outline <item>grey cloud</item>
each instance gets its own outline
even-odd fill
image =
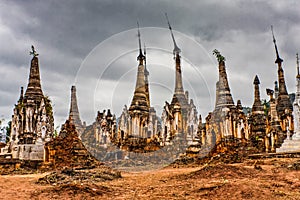
[[[107,63],[103,61],[109,57],[120,56],[124,49],[137,50],[136,34],[134,30],[122,44],[111,44],[103,50],[105,55],[94,57],[89,68],[82,69],[86,57],[99,43],[104,42],[113,35],[136,27],[136,21],[139,20],[141,27],[156,27],[167,28],[164,12],[168,13],[177,41],[182,51],[182,57],[193,64],[200,73],[199,77],[193,75],[193,69],[183,64],[184,87],[189,90],[203,118],[212,110],[214,104],[215,86],[218,70],[216,61],[211,52],[217,47],[227,59],[226,63],[230,86],[235,102],[240,98],[243,104],[248,106],[252,104],[253,98],[253,78],[257,73],[261,81],[261,90],[262,98],[266,98],[265,87],[273,87],[273,83],[277,78],[277,69],[275,63],[275,54],[270,31],[270,24],[274,25],[279,50],[284,62],[285,75],[289,92],[295,91],[295,54],[299,49],[300,41],[298,37],[300,28],[300,16],[298,9],[300,5],[299,1],[179,1],[164,0],[160,1],[141,1],[137,0],[129,1],[115,0],[87,1],[72,0],[62,1],[56,0],[52,1],[1,1],[0,6],[0,66],[1,70],[0,91],[1,97],[0,112],[9,119],[14,104],[17,100],[20,86],[27,86],[30,58],[28,54],[31,44],[36,45],[40,58],[42,85],[44,92],[49,95],[54,105],[56,125],[65,121],[68,114],[70,90],[72,83],[77,85],[79,107],[83,120],[90,122],[94,120],[96,114],[94,109],[105,109],[111,105],[117,114],[124,105],[130,103],[134,87],[137,63],[134,51],[123,59],[118,59],[101,75]],[[161,30],[158,35],[151,34],[150,29],[141,29],[143,42],[149,47],[147,57],[149,62],[150,80],[154,84],[160,83],[168,89],[154,85],[150,86],[152,102],[160,105],[163,99],[157,96],[163,90],[165,100],[170,101],[174,85],[172,52],[173,46],[168,30]],[[118,91],[126,88],[126,92],[118,94],[118,99],[115,95],[112,101],[100,93],[111,92],[111,88],[105,85],[96,85],[99,78],[107,84],[117,85]],[[185,38],[185,34],[199,42],[199,46]],[[95,88],[100,97],[94,100]],[[127,80],[122,76],[128,72]],[[208,90],[201,86],[206,83]],[[165,51],[158,52],[158,47]],[[169,73],[168,79],[164,73]],[[160,74],[159,69],[165,72]]]

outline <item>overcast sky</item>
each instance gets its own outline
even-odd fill
[[[164,13],[167,12],[178,44],[182,51],[182,70],[184,82],[184,89],[188,91],[203,118],[214,108],[215,94],[215,84],[218,78],[217,60],[212,56],[212,49],[218,49],[226,59],[226,67],[232,94],[235,102],[240,99],[245,107],[253,104],[253,80],[256,74],[260,77],[261,98],[267,98],[265,88],[274,88],[274,82],[277,78],[277,68],[275,64],[275,52],[270,27],[274,25],[274,31],[283,65],[287,86],[289,93],[295,92],[296,60],[295,55],[300,49],[300,1],[281,1],[211,1],[182,1],[177,0],[153,1],[130,0],[125,1],[109,0],[82,0],[24,1],[5,1],[0,1],[0,117],[10,120],[13,108],[18,99],[21,86],[27,87],[31,55],[29,55],[31,44],[35,45],[39,58],[43,92],[51,98],[54,107],[55,127],[66,121],[68,114],[71,85],[76,85],[78,102],[81,118],[89,124],[94,121],[97,110],[110,108],[118,117],[121,113],[123,106],[131,101],[135,85],[138,49],[136,22],[140,22],[142,41],[147,46],[147,67],[149,71],[151,103],[156,109],[159,116],[165,101],[171,101],[174,88],[174,62],[172,52],[173,46]]]

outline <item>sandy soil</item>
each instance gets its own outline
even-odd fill
[[[110,181],[93,183],[82,183],[75,182],[65,185],[38,185],[35,181],[46,174],[22,175],[9,175],[0,177],[0,199],[103,199],[187,199],[279,199],[300,199],[300,170],[296,170],[292,168],[293,164],[300,159],[269,159],[257,161],[247,161],[243,163],[230,165],[226,164],[221,164],[205,166],[201,166],[194,168],[169,168],[153,171],[133,173],[125,172],[122,173],[123,178]]]

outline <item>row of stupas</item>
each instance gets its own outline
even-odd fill
[[[216,84],[216,93],[215,108],[205,119],[204,124],[192,99],[189,99],[188,91],[184,91],[182,76],[181,51],[177,44],[168,19],[168,23],[174,47],[173,54],[175,62],[175,86],[171,103],[165,102],[161,117],[158,117],[150,102],[149,75],[146,63],[146,49],[142,52],[140,31],[138,27],[138,40],[139,48],[137,73],[135,89],[129,109],[125,106],[119,119],[109,110],[97,113],[96,120],[91,126],[86,126],[80,119],[75,86],[71,87],[71,96],[70,109],[68,121],[75,125],[79,136],[86,136],[86,132],[92,130],[92,136],[89,140],[105,148],[114,145],[124,150],[132,150],[132,146],[139,148],[140,144],[145,148],[148,143],[159,148],[172,144],[174,139],[178,136],[188,144],[204,148],[221,142],[244,141],[256,147],[260,152],[291,151],[300,149],[294,148],[300,142],[300,113],[299,109],[300,95],[300,84],[299,63],[298,66],[296,99],[293,107],[288,94],[286,87],[282,65],[283,61],[280,57],[275,38],[273,33],[273,40],[277,57],[275,62],[278,66],[278,81],[275,85],[275,89],[266,89],[270,99],[268,103],[263,104],[260,98],[259,79],[256,75],[254,79],[254,101],[251,113],[245,113],[240,100],[235,104],[229,87],[225,64],[225,58],[217,49],[213,52],[218,61],[219,78]],[[44,160],[44,145],[54,138],[54,124],[52,107],[49,98],[42,93],[39,70],[38,55],[32,45],[32,56],[28,85],[24,96],[22,87],[20,97],[14,109],[10,139],[6,146],[1,149],[1,156],[27,160]],[[294,136],[294,119],[296,129]],[[196,149],[196,153],[201,151]],[[275,98],[273,95],[275,90]]]
[[[103,141],[107,141],[107,135],[110,135],[110,140],[122,149],[127,150],[131,150],[133,146],[147,146],[147,143],[154,143],[161,147],[172,144],[172,139],[180,134],[191,144],[196,140],[197,136],[199,122],[198,120],[197,111],[192,99],[189,100],[188,91],[184,91],[182,77],[180,49],[177,45],[174,37],[170,23],[168,23],[174,47],[173,53],[175,62],[175,86],[173,96],[170,104],[166,101],[161,118],[157,116],[155,109],[151,107],[150,100],[149,79],[148,81],[149,72],[146,65],[146,51],[143,53],[141,45],[141,35],[138,27],[138,32],[139,54],[137,58],[138,64],[135,91],[129,108],[129,110],[125,104],[121,116],[119,117],[118,124],[114,124],[117,129],[107,127],[106,122],[104,128],[95,130],[96,138],[102,144]],[[109,134],[104,133],[102,130],[114,130],[116,131]],[[103,116],[103,120],[107,121],[105,116]],[[101,138],[102,135],[105,138]]]
[[[129,110],[125,104],[125,106],[119,120],[114,120],[120,123],[113,123],[115,128],[104,128],[113,132],[106,134],[100,131],[96,137],[98,141],[105,141],[100,137],[103,135],[115,144],[128,151],[128,145],[136,146],[138,143],[155,141],[161,147],[172,144],[173,137],[181,135],[189,144],[199,144],[203,147],[210,147],[221,142],[244,141],[255,147],[258,152],[270,152],[291,151],[296,149],[290,149],[284,148],[285,145],[292,143],[287,141],[293,139],[294,127],[294,116],[292,103],[287,91],[282,64],[283,60],[280,57],[275,38],[272,30],[274,46],[275,46],[276,58],[275,62],[278,66],[278,81],[275,81],[275,89],[265,89],[270,98],[268,102],[262,102],[260,95],[260,81],[257,75],[254,78],[254,100],[250,114],[245,112],[240,100],[235,104],[229,87],[225,64],[225,58],[215,49],[213,53],[217,58],[219,66],[219,79],[216,85],[216,97],[214,110],[205,118],[205,122],[203,124],[201,115],[198,117],[196,106],[194,105],[193,100],[188,98],[188,91],[184,91],[182,81],[181,59],[180,55],[181,51],[177,45],[169,21],[168,23],[174,47],[173,53],[175,62],[175,87],[171,103],[166,102],[163,111],[161,118],[157,116],[154,108],[150,106],[148,78],[149,72],[146,67],[146,58],[141,49],[140,33],[138,29],[139,46],[138,65],[135,90]],[[284,141],[284,146],[280,148]],[[273,95],[275,90],[275,98]]]
[[[294,131],[293,106],[287,91],[282,64],[283,61],[280,57],[275,38],[272,30],[273,40],[275,48],[276,56],[275,62],[278,66],[278,83],[276,80],[274,90],[270,89],[265,89],[270,98],[269,102],[263,103],[260,97],[260,88],[259,90],[260,81],[257,75],[255,76],[253,84],[254,86],[254,100],[251,112],[247,114],[243,112],[243,108],[240,100],[237,101],[237,105],[235,105],[229,88],[225,65],[225,59],[218,51],[214,51],[219,63],[219,80],[216,85],[216,102],[214,111],[207,116],[205,126],[205,131],[201,134],[205,134],[204,141],[201,143],[210,145],[224,141],[241,140],[245,140],[253,146],[257,148],[259,152],[282,152],[297,150],[295,149],[284,149],[280,148],[284,140],[290,139]],[[275,89],[275,98],[273,95]],[[295,116],[299,114],[294,113]],[[300,149],[299,145],[298,150]]]

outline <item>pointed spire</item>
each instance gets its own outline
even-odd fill
[[[281,63],[284,61],[280,58],[278,50],[276,43],[275,37],[273,31],[273,27],[271,24],[271,29],[273,38],[273,42],[275,46],[276,56],[277,57],[275,63]]]
[[[82,124],[79,116],[79,111],[77,103],[76,91],[76,87],[73,85],[71,88],[71,99],[70,106],[69,119],[73,121],[75,123],[73,124],[79,123],[80,125]]]
[[[146,46],[144,42],[144,47],[145,63],[145,67],[144,71],[145,79],[145,89],[147,100],[148,103],[149,101],[149,107],[150,105],[150,101],[149,86],[149,79],[148,81],[149,71],[147,70],[146,63]]]
[[[172,39],[174,44],[174,48],[173,53],[175,55],[179,54],[181,51],[179,47],[177,45],[173,34],[171,26],[169,22],[169,20],[166,12],[165,14],[168,24],[169,29],[171,33]]]
[[[22,86],[20,92],[19,102],[21,102],[22,101],[24,96],[24,91]]]
[[[260,97],[260,93],[259,86],[260,82],[258,76],[256,75],[253,82],[254,86],[254,102],[252,108],[252,114],[250,118],[251,130],[253,137],[259,137],[263,136],[261,134],[265,133],[265,123],[264,106],[261,101]],[[270,91],[268,90],[267,90],[268,92]]]
[[[275,46],[276,54],[276,58],[277,56],[275,63],[279,64],[278,65],[278,81],[279,85],[278,90],[278,95],[276,109],[279,115],[280,116],[285,113],[286,108],[287,109],[292,110],[292,105],[290,101],[286,86],[285,81],[284,75],[284,71],[281,65],[282,65],[283,60],[280,58],[277,47],[276,42],[273,31],[273,26],[271,26],[271,29],[273,38],[273,42]],[[276,96],[276,90],[275,92],[275,98]]]
[[[29,99],[27,98],[33,99],[35,99],[42,100],[40,99],[44,96],[43,95],[41,87],[40,78],[39,68],[38,55],[35,50],[33,45],[32,47],[32,52],[29,53],[32,55],[33,55],[33,57],[31,61],[31,65],[30,69],[29,80],[27,88],[25,95],[25,99]]]
[[[299,102],[300,98],[300,81],[299,66],[299,61],[298,52],[296,55],[297,71],[297,77],[296,75],[297,86],[296,84],[297,88],[296,95],[295,99],[294,104],[298,102]],[[298,126],[300,126],[299,124]]]
[[[140,37],[139,25],[137,22],[138,28],[139,50],[139,55],[137,58],[139,61],[138,71],[137,72],[136,85],[133,98],[129,109],[130,113],[133,117],[136,113],[148,113],[150,108],[150,102],[148,101],[148,97],[147,93],[149,92],[148,88],[147,79],[148,81],[147,76],[148,76],[144,65],[143,62],[145,59],[145,57],[142,52],[141,42]]]
[[[143,65],[143,60],[145,60],[145,57],[142,52],[141,41],[141,37],[139,27],[139,23],[137,22],[138,29],[138,33],[139,47],[139,56],[137,58],[138,61],[140,61],[140,65]]]
[[[296,57],[297,71],[297,76],[295,77],[300,78],[299,67],[299,58],[298,53],[296,53]]]
[[[69,115],[70,113],[69,117],[70,116],[74,119],[72,116],[75,115],[77,115],[78,111],[77,99],[76,94],[76,88],[77,87],[73,86],[71,88],[71,97],[70,108]]]
[[[82,124],[82,123],[80,118],[78,106],[77,101],[76,92],[76,88],[77,87],[73,86],[71,88],[71,100],[70,104],[69,119],[75,126],[77,128],[83,125]]]
[[[179,103],[182,106],[180,107],[185,107],[188,103],[188,99],[186,99],[186,95],[185,97],[182,81],[181,66],[181,61],[179,53],[181,52],[180,48],[177,46],[172,30],[167,14],[166,12],[165,14],[168,24],[168,26],[170,30],[171,36],[174,44],[174,48],[173,52],[175,61],[176,68],[175,75],[175,89],[172,100],[171,105],[175,106],[174,105]]]
[[[253,84],[255,85],[259,85],[260,83],[258,76],[256,74]]]
[[[149,75],[149,71],[147,70],[146,61],[146,46],[144,42],[144,54],[145,68],[145,76],[148,76]]]
[[[253,83],[254,85],[254,102],[252,108],[252,114],[263,114],[263,106],[261,102],[260,95],[259,86],[260,82],[258,76],[256,75]]]
[[[221,55],[219,51],[215,49],[214,51],[213,49],[213,55],[215,55],[218,61],[219,65],[219,79],[216,86],[216,100],[215,109],[220,109],[224,107],[230,107],[234,106],[234,102],[231,94],[226,71],[225,64],[225,57]]]

